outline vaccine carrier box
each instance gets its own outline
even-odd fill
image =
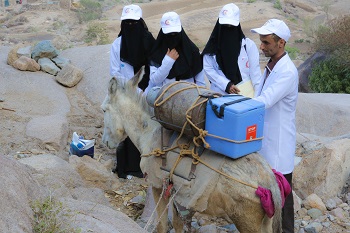
[[[221,97],[210,99],[207,104],[206,111],[206,117],[205,128],[208,132],[208,134],[205,138],[206,142],[210,145],[209,149],[235,159],[257,151],[261,149],[262,143],[265,108],[264,103],[239,95],[226,95]]]

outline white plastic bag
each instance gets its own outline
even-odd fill
[[[70,145],[70,154],[76,155],[80,157],[87,155],[93,158],[94,154],[94,151],[95,139],[91,139],[91,140],[84,139],[84,137],[79,135],[75,132],[73,134],[72,141]]]

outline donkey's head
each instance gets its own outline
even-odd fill
[[[125,130],[125,127],[128,119],[132,114],[131,102],[137,95],[138,90],[137,85],[142,77],[140,70],[132,79],[128,80],[122,77],[114,77],[110,80],[108,88],[108,93],[101,107],[104,113],[104,130],[102,138],[102,142],[106,144],[110,148],[114,148],[128,136]]]

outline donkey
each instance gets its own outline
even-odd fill
[[[218,168],[221,172],[251,184],[264,187],[271,190],[275,212],[273,218],[268,218],[261,205],[260,199],[255,193],[254,188],[235,181],[226,177],[199,163],[195,171],[195,179],[186,181],[174,175],[173,183],[176,190],[173,200],[181,204],[192,213],[198,212],[212,216],[221,217],[234,224],[241,233],[255,233],[260,232],[281,233],[281,221],[282,203],[281,194],[273,172],[265,160],[258,153],[252,153],[238,159],[232,159],[206,149],[207,158],[221,161]],[[137,88],[138,83],[142,78],[139,71],[132,79],[128,80],[122,77],[115,77],[110,80],[107,95],[101,107],[104,112],[104,129],[102,140],[109,148],[114,148],[128,136],[143,155],[148,154],[157,148],[161,148],[164,138],[171,138],[172,131],[163,131],[161,124],[153,119],[153,108],[148,105],[142,91]],[[146,176],[147,181],[151,185],[157,208],[156,207],[158,217],[157,228],[158,233],[167,233],[168,223],[167,215],[163,217],[164,211],[167,207],[169,199],[163,197],[163,185],[168,173],[161,169],[162,159],[156,156],[142,156],[140,166]],[[183,222],[177,208],[173,208],[173,226],[176,232],[182,232],[186,227]],[[178,164],[179,169],[188,165],[184,162]],[[181,183],[188,187],[182,189]]]

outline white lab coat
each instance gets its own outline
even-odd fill
[[[295,117],[298,92],[298,71],[288,54],[286,54],[279,60],[266,80],[264,85],[264,80],[266,76],[266,69],[262,76],[262,78],[255,94],[255,99],[265,104],[265,112],[262,148],[259,152],[268,162],[273,169],[275,169],[283,174],[288,174],[292,172],[294,168],[294,160],[296,145],[296,134]]]
[[[113,77],[119,77],[128,80],[134,77],[134,69],[131,65],[120,60],[121,36],[120,35],[114,42],[113,42],[111,47],[110,54],[110,76]],[[138,92],[142,92],[142,89],[138,88],[137,89]],[[146,91],[142,94],[147,95]]]
[[[171,83],[176,81],[175,78],[171,79],[166,78],[169,74],[172,67],[175,62],[176,61],[167,55],[165,55],[164,59],[163,57],[162,63],[160,67],[150,66],[150,79],[149,84],[146,90],[144,91],[146,92],[151,88],[157,86],[161,87],[167,83]],[[195,83],[199,86],[205,86],[206,84],[204,78],[204,73],[202,69],[193,79],[193,77],[185,80],[180,80],[183,81]]]
[[[133,66],[120,60],[120,59],[121,37],[121,36],[117,38],[116,39],[112,44],[110,52],[110,75],[111,77],[115,77],[120,76],[125,78],[130,79],[134,76],[134,71]]]
[[[259,61],[259,53],[258,49],[256,45],[253,41],[248,38],[244,38],[246,39],[242,39],[241,48],[240,54],[238,58],[238,63],[242,78],[242,83],[251,80],[255,92],[260,80],[261,74],[260,66]],[[216,61],[216,55],[210,56],[212,55],[205,54],[203,57],[203,68],[205,73],[207,77],[211,83],[211,90],[218,92],[222,94],[227,94],[225,90],[230,80],[226,78],[224,74]]]

